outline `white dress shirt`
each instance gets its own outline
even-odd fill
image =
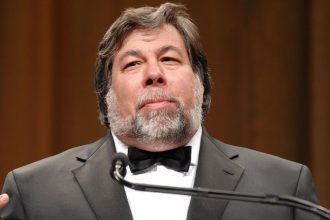
[[[184,220],[187,218],[187,214],[191,198],[190,196],[169,194],[138,191],[125,187],[125,191],[134,220]],[[140,174],[133,175],[129,169],[127,169],[127,174],[125,178],[130,181],[138,183],[154,184],[158,185],[182,187],[193,187],[194,183],[198,160],[202,131],[201,125],[193,137],[186,145],[192,147],[191,160],[191,165],[187,173],[176,172],[161,165],[154,165],[154,167],[147,172]],[[121,152],[127,155],[128,150],[128,146],[122,142],[112,133],[116,149],[117,152]]]

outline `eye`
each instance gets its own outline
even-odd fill
[[[125,67],[123,69],[125,70],[126,69],[135,67],[141,64],[141,62],[139,61],[134,61],[130,62],[123,66]]]
[[[179,63],[181,62],[177,59],[173,57],[163,57],[162,56],[161,61],[169,64],[174,64]]]

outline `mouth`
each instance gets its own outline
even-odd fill
[[[154,110],[162,108],[165,108],[175,104],[172,100],[166,99],[146,99],[148,100],[144,100],[142,104],[139,107],[139,109],[147,109]]]

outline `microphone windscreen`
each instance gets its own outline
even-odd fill
[[[124,178],[126,174],[126,168],[128,164],[128,160],[127,156],[123,153],[116,153],[113,157],[112,162],[112,166],[110,170],[110,175],[113,176],[113,174],[116,168],[116,165],[121,165],[121,170],[120,168],[119,172]]]

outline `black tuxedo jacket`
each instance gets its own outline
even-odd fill
[[[106,136],[94,143],[71,149],[58,155],[42,160],[10,172],[5,181],[3,192],[8,194],[11,198],[10,203],[4,208],[0,210],[0,216],[4,219],[59,220],[103,220],[107,219],[124,220],[133,219],[123,187],[109,177],[111,162],[115,149],[110,131]],[[200,153],[195,182],[195,187],[203,187],[215,189],[230,190],[253,193],[289,194],[318,203],[317,197],[309,170],[306,166],[248,149],[227,145],[209,136],[203,128]],[[275,219],[281,220],[292,219],[315,219],[315,217],[303,212],[294,210],[291,208],[251,203],[209,199],[192,198],[188,212],[188,219],[256,220]]]

